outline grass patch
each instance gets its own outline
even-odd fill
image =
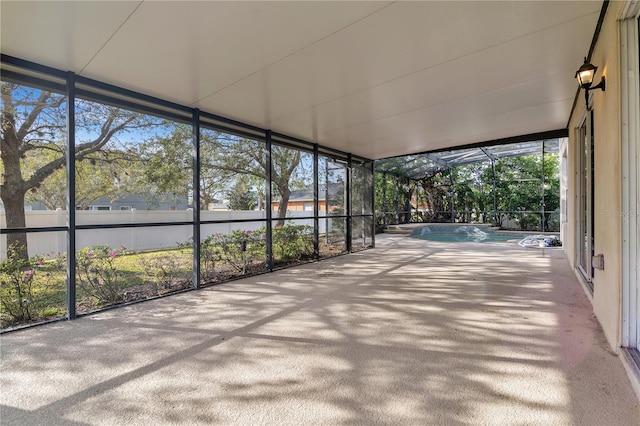
[[[122,247],[115,249],[102,245],[83,248],[76,253],[76,309],[78,313],[84,313],[111,306],[154,297],[191,288],[193,284],[193,250],[188,243],[176,248],[142,252],[129,251]],[[63,317],[67,314],[66,305],[67,285],[66,256],[62,254],[55,258],[35,257],[27,261],[9,256],[3,261],[0,270],[0,328],[5,329],[11,327]],[[266,272],[266,249],[263,232],[237,231],[232,234],[209,236],[201,246],[201,270],[200,285],[221,282],[234,278]],[[274,269],[313,260],[313,244],[312,235],[307,227],[297,226],[285,226],[274,230]],[[319,248],[321,258],[343,253],[344,247],[342,240],[325,242],[323,237]]]

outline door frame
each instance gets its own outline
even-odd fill
[[[621,345],[625,347],[640,350],[640,275],[638,268],[640,261],[640,222],[637,217],[640,212],[640,197],[638,193],[640,186],[640,144],[638,140],[640,136],[640,85],[637,80],[640,75],[640,2],[628,2],[619,21],[620,41],[621,118],[622,208],[622,250]]]
[[[593,209],[594,187],[593,173],[594,167],[593,142],[593,112],[585,108],[580,119],[579,126],[575,129],[578,143],[576,144],[577,172],[577,179],[576,204],[577,208],[576,257],[576,267],[592,295],[594,291],[592,258],[594,251],[594,213]]]

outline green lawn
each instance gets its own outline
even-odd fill
[[[127,251],[124,247],[113,249],[107,246],[96,245],[79,250],[76,254],[76,309],[78,313],[91,312],[105,307],[154,297],[191,288],[193,284],[193,250],[189,245],[172,249],[144,252]],[[65,257],[51,258],[36,256],[27,262],[9,258],[2,261],[0,272],[0,327],[3,329],[33,322],[39,322],[66,316],[67,274]],[[266,251],[263,239],[248,240],[245,253],[241,251],[239,241],[247,236],[245,231],[237,235],[217,235],[209,238],[210,244],[203,243],[200,262],[201,272],[199,285],[221,282],[240,276],[266,272]],[[286,227],[274,233],[274,267],[277,268],[313,260],[313,248],[312,235],[307,232],[302,233],[303,227]],[[321,238],[320,258],[342,253],[344,246],[342,241],[331,241],[327,244]]]

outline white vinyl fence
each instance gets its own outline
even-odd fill
[[[150,250],[174,248],[180,243],[184,243],[192,238],[192,225],[178,226],[77,230],[76,245],[77,249],[98,244],[104,244],[114,248],[124,246],[129,250]],[[133,210],[131,211],[76,211],[76,224],[79,225],[179,222],[192,220],[193,211],[151,211]],[[201,239],[216,233],[226,234],[236,230],[249,230],[253,231],[265,226],[266,211],[201,211],[201,221],[257,220],[254,222],[206,224],[201,225]],[[67,234],[64,230],[58,232],[28,233],[29,256],[63,253],[67,251]],[[26,211],[26,227],[39,227],[66,226],[66,211]],[[287,220],[311,215],[306,211],[288,211]],[[0,237],[0,258],[6,258],[6,234]],[[293,224],[313,226],[313,219],[293,220]],[[325,233],[327,221],[322,218],[319,222],[319,233]],[[5,213],[0,212],[0,226],[6,227]],[[331,221],[328,221],[329,231],[331,231]]]

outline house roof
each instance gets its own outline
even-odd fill
[[[328,186],[323,184],[319,185],[319,199],[324,201],[326,193],[326,188],[328,188],[328,192],[329,198],[334,198],[339,192],[344,190],[344,184],[335,182],[331,182]],[[299,190],[292,190],[288,201],[313,201],[314,199],[313,188],[306,188]],[[279,200],[275,196],[273,202],[278,202]]]

